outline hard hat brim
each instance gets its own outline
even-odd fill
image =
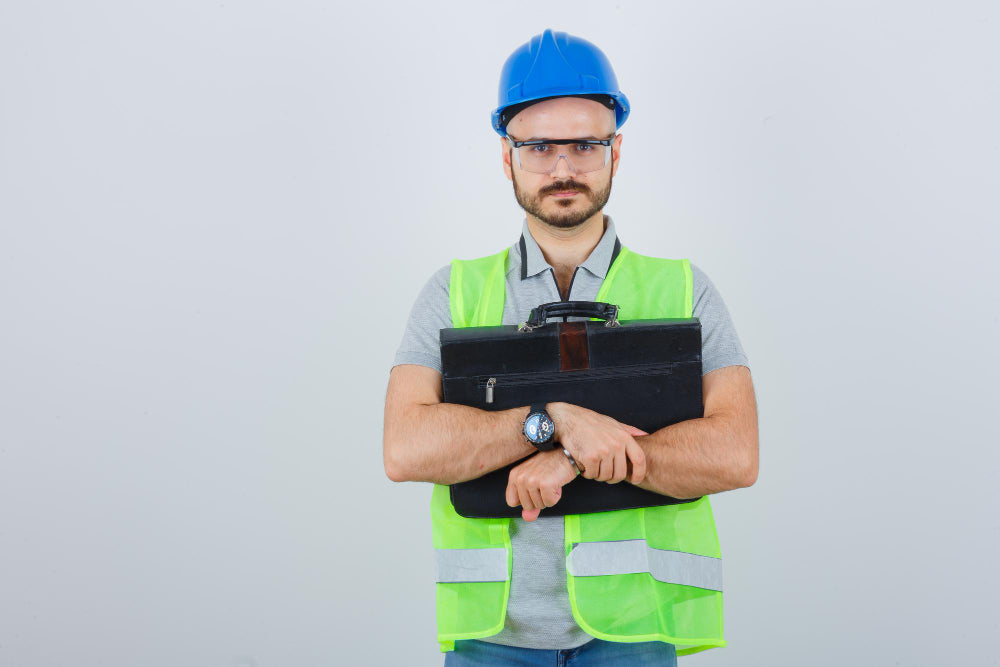
[[[597,101],[615,110],[616,118],[616,130],[620,128],[628,117],[630,109],[627,97],[619,91],[608,91],[605,92],[569,93],[553,95],[549,94],[520,101],[514,104],[497,107],[492,113],[491,121],[494,129],[501,137],[506,137],[506,127],[516,114],[533,104],[550,99],[562,97],[581,97]]]

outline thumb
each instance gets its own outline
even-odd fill
[[[522,518],[526,521],[530,522],[535,520],[539,517],[540,509],[534,509],[532,510],[522,510]]]

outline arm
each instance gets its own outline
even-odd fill
[[[391,370],[386,400],[383,446],[384,464],[387,476],[394,481],[425,481],[450,484],[477,478],[536,453],[536,449],[524,438],[522,426],[530,408],[526,406],[500,411],[487,411],[468,406],[441,402],[441,374],[436,370],[416,364],[398,364]],[[549,408],[556,425],[556,433],[565,447],[589,467],[584,474],[602,481],[620,481],[625,478],[627,461],[634,463],[633,479],[640,481],[645,469],[643,453],[624,426],[613,419],[569,403],[550,403]],[[560,447],[558,452],[567,467],[571,468]]]
[[[470,480],[524,458],[537,451],[522,435],[521,426],[528,413],[528,406],[499,411],[487,411],[472,407],[441,402],[441,373],[431,368],[414,364],[400,364],[391,369],[386,398],[383,445],[384,465],[387,476],[394,481],[424,481],[449,484]]]
[[[701,269],[692,264],[695,300],[693,314],[701,319],[703,363],[714,369],[703,376],[704,416],[669,426],[649,434],[626,424],[619,425],[627,432],[626,440],[642,452],[641,456],[628,455],[628,481],[648,490],[678,498],[695,498],[711,493],[753,485],[757,479],[758,457],[756,404],[749,369],[744,365],[746,358],[721,296]],[[524,518],[529,520],[537,515],[537,508],[550,506],[557,502],[566,479],[567,465],[556,457],[546,466],[539,455],[513,468],[508,489],[508,504],[515,505],[518,499],[525,509]],[[595,475],[594,462],[583,474],[587,477],[613,483],[625,479],[617,459],[610,479],[605,469]],[[567,447],[582,467],[589,465],[571,447]],[[644,461],[641,470],[630,464]]]
[[[677,498],[696,498],[708,494],[752,485],[756,481],[758,466],[758,446],[756,406],[749,367],[734,365],[713,370],[703,377],[704,417],[685,421],[665,427],[647,435],[636,435],[640,430],[628,425],[620,425],[621,431],[638,445],[643,453],[644,475],[637,485],[645,489]],[[561,496],[561,487],[573,479],[574,472],[565,456],[559,451],[538,454],[512,469],[507,490],[507,501],[510,506],[522,505],[524,520],[533,521],[542,508],[555,505]]]
[[[387,476],[394,481],[425,481],[449,484],[476,478],[521,459],[536,451],[520,433],[521,424],[528,412],[528,406],[502,411],[488,411],[466,406],[442,403],[442,382],[439,337],[440,329],[452,326],[449,303],[450,263],[437,270],[425,284],[414,303],[389,376],[384,419],[383,446],[384,465]]]
[[[537,451],[522,435],[522,424],[530,409],[527,405],[502,411],[487,411],[468,406],[442,403],[439,339],[439,329],[451,326],[448,295],[450,266],[444,266],[426,283],[414,305],[390,375],[386,399],[383,442],[384,465],[387,476],[394,481],[426,481],[448,484],[474,479],[527,457]],[[589,425],[576,436],[563,435],[566,446],[580,460],[594,464],[587,475],[603,480],[622,480],[626,474],[625,453],[627,446],[640,474],[642,452],[630,437],[614,432],[610,437],[606,431],[620,429],[615,421],[567,404],[564,411],[553,404],[557,433],[575,421],[591,422],[597,417],[605,421]]]
[[[645,454],[647,469],[645,479],[638,485],[642,488],[677,498],[685,499],[753,485],[758,476],[758,433],[756,404],[750,371],[746,366],[735,365],[716,369],[703,376],[704,417],[680,422],[635,439]]]

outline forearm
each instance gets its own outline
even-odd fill
[[[528,406],[499,411],[487,411],[463,405],[447,403],[411,406],[392,424],[386,424],[384,443],[385,466],[389,477],[395,481],[424,481],[449,484],[470,480],[522,459],[538,450],[526,442],[521,429],[528,412]]]
[[[713,416],[688,420],[662,428],[649,435],[635,437],[646,457],[647,469],[646,478],[637,486],[676,498],[686,499],[752,485],[757,477],[757,444],[756,424],[741,424],[734,415],[719,414]]]

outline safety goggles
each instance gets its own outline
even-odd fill
[[[615,137],[605,139],[548,139],[519,141],[506,137],[516,154],[518,167],[527,172],[548,174],[555,170],[559,158],[564,158],[570,170],[575,173],[585,173],[602,169],[608,164],[612,153],[611,144]]]

